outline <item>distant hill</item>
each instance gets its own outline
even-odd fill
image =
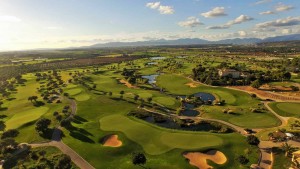
[[[112,42],[101,44],[97,44],[89,46],[88,48],[92,48],[111,47],[120,47],[141,46],[161,46],[182,45],[201,45],[218,44],[222,44],[243,45],[249,44],[266,43],[274,42],[293,41],[300,41],[300,34],[294,34],[292,35],[279,36],[273,37],[269,37],[264,39],[254,38],[243,38],[227,39],[216,41],[210,41],[202,39],[194,38],[189,38],[173,40],[167,40],[163,39],[148,41],[127,42]]]

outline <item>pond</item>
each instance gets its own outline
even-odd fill
[[[187,102],[183,103],[184,107],[184,110],[180,112],[180,115],[184,116],[188,116],[193,117],[198,116],[200,113],[196,110],[192,110],[196,107],[195,106],[194,104],[186,103]],[[211,101],[211,102],[215,100],[215,97],[211,94],[209,93],[199,92],[194,94],[192,94],[196,97],[197,97],[206,102]],[[188,96],[178,96],[182,98],[183,98],[183,99],[187,97]]]
[[[155,119],[153,116],[149,116],[149,117],[142,119],[143,120],[161,127],[172,129],[184,130],[193,131],[207,131],[205,132],[214,131],[218,131],[220,130],[220,126],[213,125],[208,122],[204,122],[204,121],[198,124],[185,125],[181,125],[175,122],[173,119],[167,118],[163,121],[159,122],[155,121]]]
[[[154,60],[162,60],[166,58],[167,57],[152,57],[149,59]]]
[[[200,92],[193,94],[195,97],[199,97],[201,100],[206,101],[214,101],[216,98],[211,94],[209,93]],[[185,98],[186,98],[186,96],[180,96],[178,97]]]
[[[156,74],[152,74],[154,75],[146,75],[141,77],[147,79],[148,79],[148,83],[152,85],[156,83],[156,78],[160,75]]]

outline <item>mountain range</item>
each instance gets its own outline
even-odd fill
[[[112,42],[99,44],[95,44],[88,47],[89,48],[113,47],[117,47],[144,46],[162,46],[183,45],[201,45],[222,44],[242,45],[246,45],[272,42],[293,41],[300,41],[300,34],[294,34],[290,35],[286,35],[282,36],[270,37],[262,39],[258,38],[243,38],[227,39],[216,41],[211,41],[202,39],[194,38],[188,38],[172,40],[167,40],[163,39],[147,41],[127,42]]]

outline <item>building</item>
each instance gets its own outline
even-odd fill
[[[241,74],[239,71],[232,69],[220,69],[218,73],[220,77],[232,76],[230,77],[234,78],[239,78]]]

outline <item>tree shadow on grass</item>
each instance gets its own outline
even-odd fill
[[[3,119],[7,117],[7,115],[0,115],[0,119]]]
[[[34,106],[37,107],[39,107],[45,105],[45,103],[41,101],[36,101],[35,103],[34,101]]]
[[[1,106],[0,111],[5,111],[9,108],[5,107],[2,107]]]
[[[10,101],[17,99],[15,98],[9,98],[5,100]]]
[[[94,141],[88,137],[83,134],[79,132],[75,131],[73,133],[73,130],[70,134],[70,136],[72,136],[74,138],[79,140],[83,142],[94,143],[96,142]]]

